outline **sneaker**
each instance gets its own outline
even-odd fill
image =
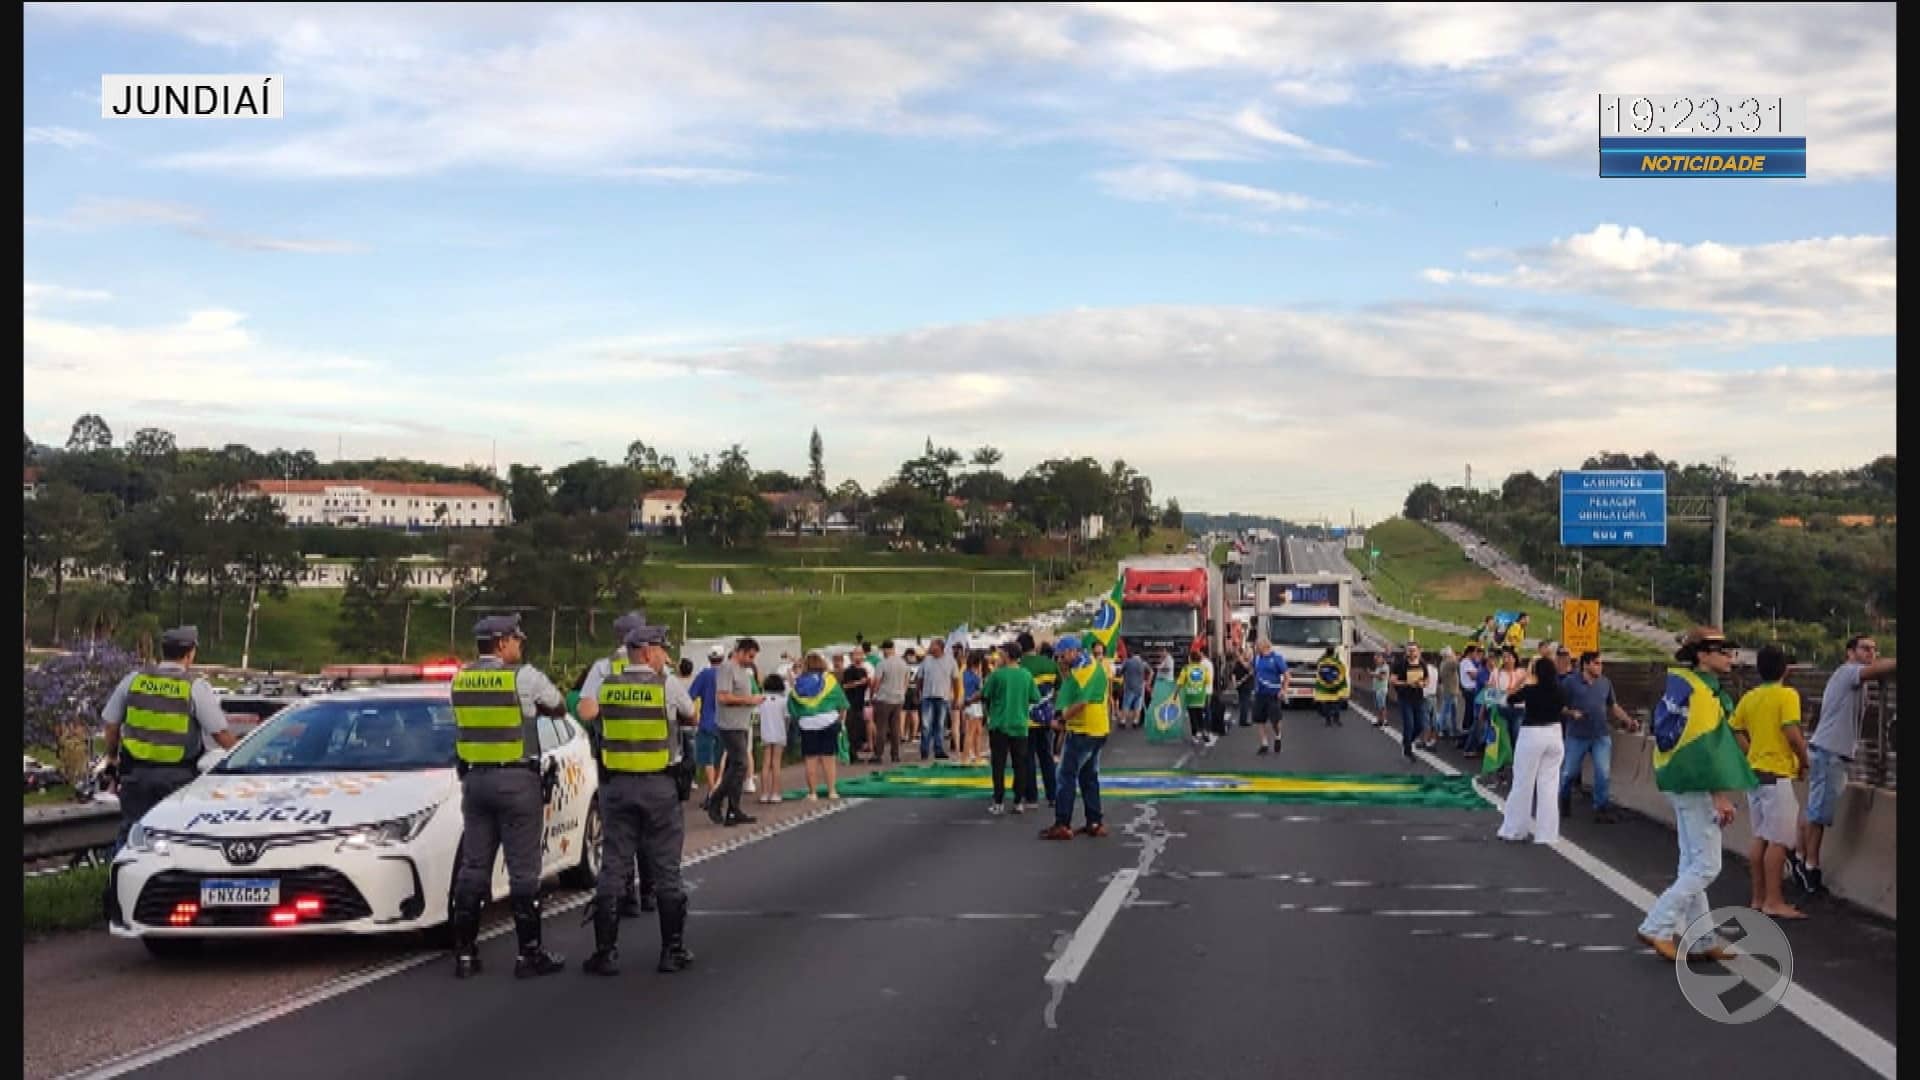
[[[1787,869],[1793,880],[1803,892],[1812,892],[1812,885],[1810,872],[1803,861],[1797,853],[1790,850],[1787,856]]]
[[[1025,810],[1022,804],[1018,802],[1012,804],[1010,812],[1016,815],[1023,814]]]
[[[1828,891],[1824,885],[1822,869],[1809,867],[1805,870],[1810,882],[1808,890],[1808,896],[1822,896],[1827,895]]]
[[[744,790],[750,793],[757,792],[757,786],[755,778],[749,777],[745,783]]]
[[[1001,803],[996,802],[989,804],[988,813],[993,816],[998,816],[1002,815],[1004,811]]]
[[[756,823],[756,819],[742,812],[727,813],[722,823],[726,827],[735,827],[739,825]]]
[[[1073,830],[1067,825],[1056,824],[1044,830],[1039,834],[1040,838],[1047,840],[1071,840],[1074,834]]]
[[[1268,746],[1263,744],[1257,750],[1255,755],[1259,756],[1267,755],[1271,752]]]

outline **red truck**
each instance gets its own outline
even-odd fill
[[[1227,616],[1221,570],[1198,554],[1137,557],[1122,561],[1122,613],[1119,636],[1123,653],[1151,658],[1163,650],[1173,655],[1176,664],[1184,663],[1190,650],[1197,647],[1219,670],[1224,666],[1227,637]]]

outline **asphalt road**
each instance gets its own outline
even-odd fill
[[[627,923],[622,977],[559,976],[522,984],[511,979],[511,937],[485,944],[485,977],[458,983],[438,960],[155,1063],[137,1074],[154,1077],[527,1076],[772,1076],[941,1080],[990,1076],[1096,1076],[1118,1080],[1207,1075],[1616,1077],[1627,1076],[1854,1077],[1874,1074],[1785,1009],[1738,1028],[1709,1022],[1683,1004],[1673,972],[1632,938],[1639,912],[1555,851],[1494,841],[1495,813],[1383,807],[1112,801],[1110,839],[1039,842],[1037,816],[990,818],[979,800],[871,800],[693,867],[692,971],[670,978],[651,972],[657,937],[651,922]],[[1293,711],[1282,755],[1257,758],[1251,730],[1238,729],[1205,754],[1118,734],[1108,765],[1278,771],[1402,773],[1425,770],[1354,713],[1336,730]],[[549,921],[549,940],[576,964],[590,950],[590,932],[571,914]],[[1884,1017],[1860,1017],[1892,1039],[1890,981]],[[1671,833],[1650,836],[1671,866]]]

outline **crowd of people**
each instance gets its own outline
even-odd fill
[[[1736,645],[1716,627],[1697,627],[1683,637],[1650,721],[1657,787],[1673,806],[1681,855],[1676,882],[1648,914],[1639,936],[1660,955],[1721,955],[1721,944],[1680,941],[1681,932],[1706,911],[1705,889],[1721,871],[1721,830],[1736,818],[1733,794],[1745,792],[1752,837],[1749,852],[1752,908],[1777,919],[1798,920],[1808,916],[1782,894],[1789,879],[1809,898],[1826,892],[1820,868],[1821,846],[1858,745],[1867,683],[1895,677],[1895,660],[1881,658],[1871,636],[1853,635],[1823,692],[1813,735],[1803,734],[1801,696],[1785,682],[1791,660],[1776,643],[1764,646],[1753,656],[1760,682],[1736,701],[1722,683],[1732,670]],[[1491,772],[1491,785],[1507,795],[1498,838],[1511,842],[1555,843],[1586,762],[1592,761],[1594,821],[1605,825],[1620,820],[1610,793],[1613,730],[1640,732],[1642,724],[1622,708],[1598,651],[1575,654],[1561,642],[1543,641],[1532,656],[1523,658],[1525,615],[1501,630],[1491,615],[1458,654],[1446,646],[1436,660],[1411,640],[1397,656],[1379,655],[1370,673],[1378,727],[1397,711],[1404,755],[1447,739],[1468,758],[1497,753],[1504,763]],[[1808,805],[1802,813],[1793,784],[1805,779]]]

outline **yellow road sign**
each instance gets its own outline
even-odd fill
[[[1600,625],[1600,605],[1597,600],[1579,599],[1566,599],[1563,606],[1563,623],[1565,643],[1570,652],[1577,656],[1585,652],[1599,650]]]

